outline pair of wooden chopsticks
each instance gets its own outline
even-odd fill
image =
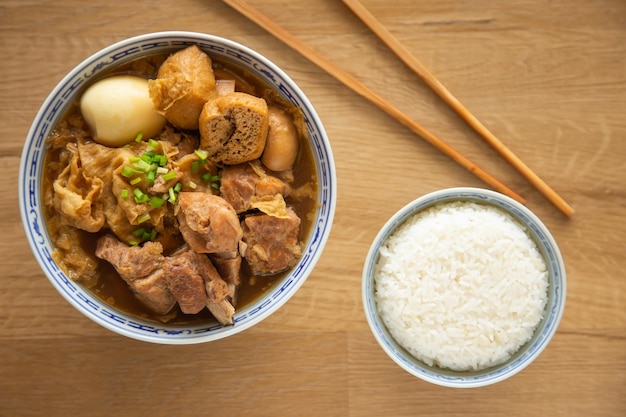
[[[242,0],[223,0],[229,5],[295,50],[358,94],[372,103],[425,140],[494,189],[524,204],[525,199],[429,131],[411,119],[348,73],[312,49]],[[346,5],[410,68],[475,130],[511,165],[517,170],[560,211],[569,218],[575,211],[555,192],[477,120],[415,57],[362,6],[358,0],[342,0]]]

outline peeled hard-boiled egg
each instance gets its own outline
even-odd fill
[[[155,108],[149,94],[148,83],[145,79],[130,75],[120,75],[106,78],[95,83],[86,90],[81,99],[80,106],[83,117],[92,131],[95,141],[103,145],[114,147],[123,146],[136,138],[140,132],[144,138],[150,138],[159,133],[164,127],[166,120]]]

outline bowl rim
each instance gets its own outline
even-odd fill
[[[76,65],[54,86],[39,108],[26,136],[20,159],[18,182],[18,197],[21,221],[31,250],[46,278],[70,305],[97,324],[123,336],[143,341],[164,344],[191,344],[209,342],[239,333],[265,319],[282,307],[297,291],[309,277],[322,254],[329,237],[335,216],[337,195],[336,168],[329,138],[317,112],[298,84],[270,59],[249,47],[235,41],[212,34],[188,31],[161,31],[141,34],[120,40],[98,50]],[[168,325],[140,319],[122,312],[98,299],[79,284],[71,281],[56,265],[51,257],[51,243],[43,218],[42,188],[34,189],[30,181],[39,181],[43,164],[32,160],[40,157],[38,148],[45,149],[45,131],[51,129],[61,118],[67,108],[76,97],[89,69],[97,76],[105,59],[111,59],[113,63],[119,64],[153,53],[156,47],[161,52],[178,50],[191,44],[198,44],[205,50],[219,51],[221,59],[243,59],[260,72],[256,75],[268,82],[277,79],[281,88],[279,92],[284,98],[302,107],[309,134],[313,131],[316,137],[308,139],[313,151],[318,178],[318,207],[308,238],[304,241],[303,255],[298,264],[276,284],[271,292],[235,313],[235,326],[209,325]]]
[[[362,276],[361,293],[367,323],[375,339],[386,354],[405,371],[427,382],[446,387],[459,388],[472,388],[486,386],[508,379],[530,365],[545,349],[556,332],[564,312],[566,297],[566,273],[563,258],[555,239],[542,221],[527,207],[507,196],[491,190],[472,187],[453,187],[430,192],[415,199],[405,205],[391,216],[383,225],[372,242],[365,259]],[[432,206],[454,201],[470,201],[479,202],[498,207],[509,214],[524,226],[528,219],[532,234],[540,233],[543,238],[541,242],[549,246],[550,260],[546,259],[549,269],[556,271],[555,284],[548,287],[549,297],[546,307],[547,315],[539,324],[532,339],[523,346],[513,358],[503,364],[480,371],[464,373],[444,370],[434,367],[430,367],[411,355],[394,340],[380,318],[376,308],[374,297],[374,269],[380,247],[395,229],[414,214]],[[544,256],[542,245],[536,242]],[[520,351],[527,349],[529,353]]]

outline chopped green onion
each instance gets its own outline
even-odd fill
[[[192,189],[196,189],[197,186],[195,182],[191,181],[189,181],[188,186]]]
[[[153,161],[153,156],[149,155],[148,153],[144,153],[140,158],[140,160],[146,162],[147,164],[151,164]],[[139,162],[138,160],[137,162]]]
[[[176,199],[176,194],[173,187],[170,187],[168,190],[169,196],[169,200],[171,203],[175,203]]]
[[[156,173],[159,174],[163,175],[168,173],[170,171],[166,168],[161,166],[156,169]]]
[[[139,161],[141,159],[138,157],[130,157],[129,159],[129,163],[130,162],[134,163]]]
[[[148,201],[149,200],[149,196],[141,191],[140,189],[134,189],[133,194],[134,192],[135,202],[140,203],[144,203]]]
[[[135,142],[141,142],[143,138],[143,133],[141,132],[139,132],[135,138]]]
[[[147,221],[151,218],[149,213],[144,213],[144,214],[138,217],[137,219],[137,223],[139,224],[143,223]]]
[[[201,162],[196,160],[194,162],[193,160],[191,167],[192,173],[197,173],[199,170]]]
[[[148,146],[149,148],[156,149],[159,145],[159,143],[155,140],[151,138],[151,139],[148,140]]]
[[[194,154],[203,161],[205,161],[208,157],[208,153],[206,150],[198,149],[194,151]]]
[[[142,241],[141,242],[154,240],[156,237],[157,233],[156,229],[152,229],[141,227],[137,229],[131,234]],[[149,216],[147,213],[137,219],[139,220],[143,220],[143,219],[146,215],[149,220]]]
[[[159,208],[165,203],[165,200],[155,196],[154,196],[149,200],[148,204],[152,206],[152,207]]]
[[[156,171],[149,171],[147,174],[147,178],[148,182],[153,183],[154,183],[156,175]]]
[[[179,192],[181,191],[182,187],[181,183],[176,183],[174,186],[174,191]]]
[[[130,181],[131,186],[132,185],[135,185],[141,182],[142,179],[139,177],[137,177]]]
[[[216,190],[219,190],[219,185],[216,183],[214,182],[210,184],[210,187]]]
[[[136,163],[137,168],[144,172],[147,172],[151,170],[151,164],[142,159]]]
[[[158,161],[154,161],[158,163],[158,165],[162,167],[166,165],[167,163],[167,156],[165,155],[156,155],[158,156],[154,157],[158,159]]]
[[[175,171],[171,171],[164,175],[163,174],[163,179],[166,181],[168,181],[176,178],[177,176],[176,172]]]
[[[208,173],[205,173],[201,175],[201,179],[206,182],[210,181],[211,177],[210,173],[206,172]]]
[[[122,170],[121,175],[127,178],[129,178],[133,175],[134,175],[136,171],[131,167],[127,166],[124,166]]]
[[[127,243],[131,246],[138,246],[139,243],[135,241],[130,241]]]
[[[122,199],[128,199],[129,193],[128,189],[125,189],[121,190],[121,191],[120,195]]]

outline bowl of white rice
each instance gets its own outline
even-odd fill
[[[390,358],[410,374],[437,385],[464,388],[485,386],[507,379],[531,364],[546,347],[557,330],[565,306],[566,278],[562,256],[554,238],[544,224],[529,209],[508,197],[493,191],[475,188],[453,188],[434,192],[416,199],[398,211],[381,229],[371,246],[364,265],[362,294],[366,318],[375,338]]]

